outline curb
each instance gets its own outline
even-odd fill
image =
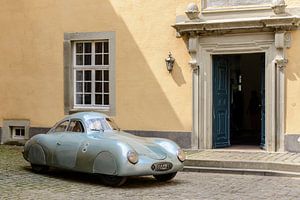
[[[300,178],[300,173],[294,172],[283,171],[273,170],[253,169],[230,168],[210,167],[187,166],[185,166],[182,171],[185,172],[194,172],[213,173],[233,174],[244,175],[251,175],[270,176],[289,177],[295,177]]]

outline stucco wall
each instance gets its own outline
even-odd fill
[[[299,31],[293,32],[292,35],[292,44],[291,48],[287,51],[288,60],[288,64],[286,68],[286,131],[289,135],[290,134],[300,133],[300,125],[299,121],[300,111],[300,55],[299,57],[300,48],[299,43],[300,45],[300,29]]]
[[[175,38],[175,31],[171,26],[175,21],[176,12],[179,4],[184,8],[188,1],[175,1],[170,0],[160,1],[151,0],[147,1],[92,0],[88,1],[74,0],[53,1],[45,0],[28,0],[12,1],[1,1],[0,14],[0,23],[1,27],[0,38],[0,122],[4,119],[30,119],[32,127],[49,127],[64,115],[63,100],[63,32],[89,32],[116,31],[116,120],[123,129],[149,130],[191,131],[192,116],[191,71],[188,65],[189,56],[184,40]],[[176,60],[174,71],[170,75],[166,69],[164,60],[167,56],[168,51],[171,51]]]
[[[116,121],[123,129],[148,130],[183,131],[191,131],[192,121],[192,72],[188,65],[189,57],[184,39],[175,37],[175,31],[171,26],[175,21],[176,15],[183,15],[187,4],[192,1],[182,0],[147,1],[93,0],[86,1],[78,0],[63,0],[59,1],[41,0],[22,0],[16,1],[2,0],[0,10],[0,103],[0,127],[3,119],[30,119],[32,127],[49,127],[64,115],[63,94],[63,32],[89,32],[116,31]],[[287,52],[289,61],[286,71],[286,133],[300,133],[299,115],[300,111],[299,52],[300,31],[292,34],[292,47]],[[168,51],[171,51],[176,60],[174,71],[170,75],[166,69],[164,60],[167,56]],[[300,6],[300,0],[285,0],[290,7]],[[194,2],[200,4],[199,0]]]
[[[300,134],[300,125],[299,121],[300,111],[300,66],[300,59],[299,54],[300,48],[299,43],[300,45],[300,30],[292,33],[292,46],[287,52],[288,60],[288,64],[286,68],[286,125],[285,129],[287,134]],[[288,7],[286,8],[291,8],[300,7],[300,0],[286,0]]]

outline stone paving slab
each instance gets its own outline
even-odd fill
[[[227,151],[221,151],[206,150],[195,153],[189,154],[187,155],[187,159],[216,160],[222,160],[227,161],[225,160],[238,161],[243,161],[270,162],[278,163],[291,164],[299,164],[300,166],[300,154],[298,153],[275,153],[259,152],[255,152]]]
[[[222,168],[226,169],[230,168],[235,169],[256,170],[265,170],[269,172],[273,170],[273,171],[280,172],[280,171],[284,172],[299,173],[300,176],[300,154],[294,153],[271,153],[259,151],[233,151],[211,150],[205,150],[201,151],[187,151],[187,159],[184,166],[203,168],[203,167],[212,168]]]

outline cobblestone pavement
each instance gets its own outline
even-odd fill
[[[122,188],[112,188],[102,185],[96,176],[92,175],[52,169],[46,174],[36,174],[32,172],[28,163],[22,158],[21,151],[22,147],[6,146],[0,145],[0,199],[103,199],[170,199],[249,199],[300,199],[300,178],[277,177],[242,175],[217,174],[203,173],[179,172],[173,181],[165,183],[156,182],[152,177],[147,177],[131,178]]]

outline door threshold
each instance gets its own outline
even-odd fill
[[[257,145],[233,145],[231,146],[223,148],[213,149],[210,150],[217,151],[241,151],[246,152],[244,151],[249,152],[265,152],[265,150],[263,149],[261,149],[261,147]]]

